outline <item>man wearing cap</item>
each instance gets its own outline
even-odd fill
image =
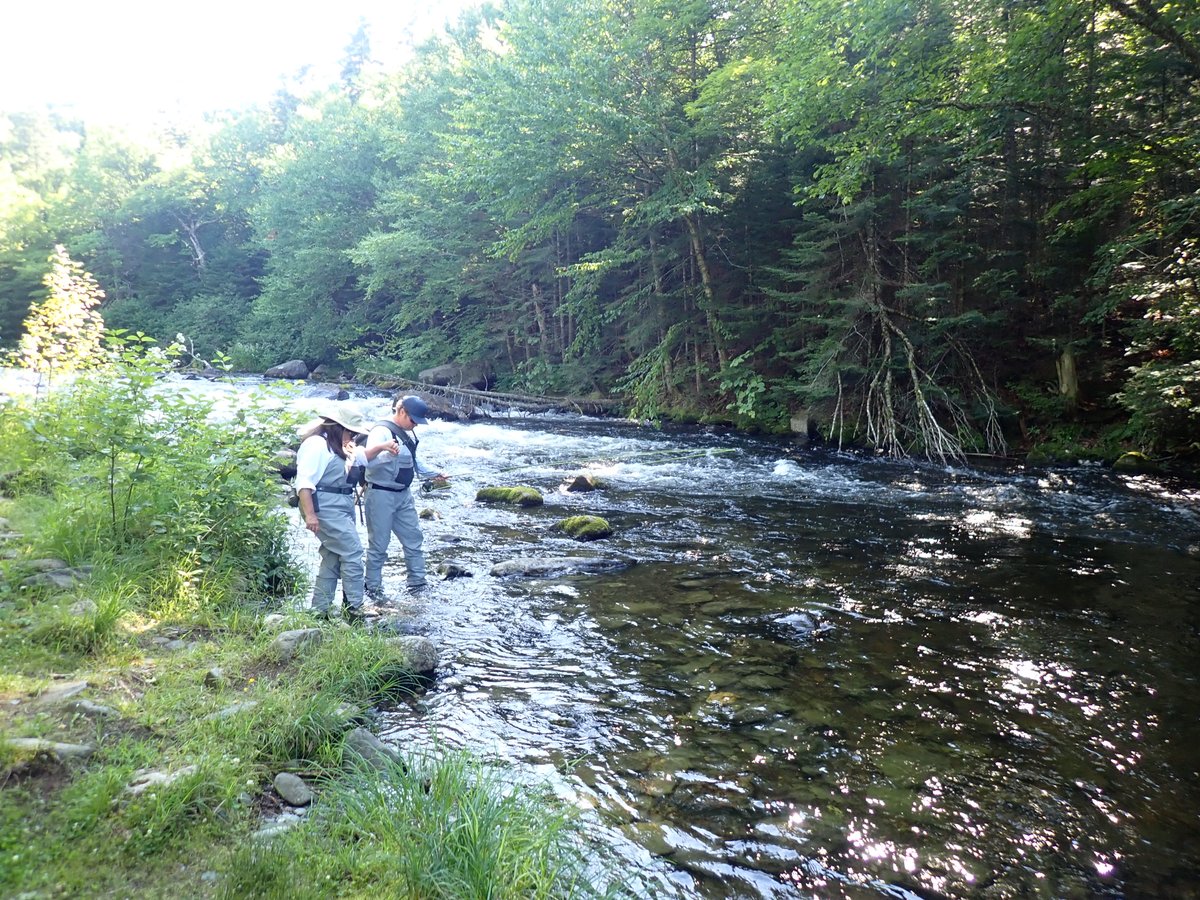
[[[414,432],[417,425],[427,423],[428,405],[419,396],[395,396],[392,406],[392,417],[379,422],[369,433],[366,446],[368,460],[366,470],[367,491],[365,509],[368,538],[365,571],[365,595],[374,602],[386,601],[382,588],[382,571],[393,532],[402,545],[407,573],[407,587],[414,592],[422,590],[426,584],[425,562],[422,547],[423,539],[412,490],[416,474],[425,477],[445,477],[436,471],[423,466],[417,460],[417,442]]]

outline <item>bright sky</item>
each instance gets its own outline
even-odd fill
[[[318,84],[326,85],[336,78],[342,56],[362,17],[369,21],[372,57],[393,66],[405,57],[405,47],[430,35],[461,9],[479,4],[467,0],[161,0],[4,0],[0,16],[0,111],[17,111],[49,104],[69,108],[88,121],[142,123],[168,115],[238,108],[265,101],[305,65],[313,65]]]

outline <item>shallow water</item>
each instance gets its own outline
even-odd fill
[[[456,563],[473,575],[442,582],[405,609],[442,650],[443,665],[426,696],[384,714],[381,734],[401,747],[460,746],[509,764],[583,808],[596,855],[616,861],[631,893],[652,897],[1200,897],[1200,552],[1200,490],[1097,468],[1006,473],[871,461],[742,437],[660,432],[627,424],[549,417],[421,427],[423,460],[452,474],[452,489],[421,496],[438,517],[424,525],[429,564]],[[491,565],[514,557],[616,556],[634,563],[617,572],[534,579],[491,577]],[[529,484],[545,493],[546,506],[525,511],[475,504],[478,487]],[[566,538],[552,526],[576,512],[602,515],[617,529],[614,538],[585,545]],[[603,478],[603,491],[563,494],[558,485],[578,472]],[[397,547],[384,578],[393,593],[404,594]]]
[[[422,459],[453,475],[450,490],[422,494],[429,564],[458,564],[473,575],[442,582],[404,607],[413,627],[436,640],[444,662],[426,695],[382,714],[382,736],[405,749],[458,745],[507,764],[518,777],[545,784],[582,809],[589,851],[634,895],[663,898],[1200,898],[1200,489],[1163,479],[1115,474],[1098,467],[1007,473],[866,460],[745,437],[659,432],[616,422],[547,417],[421,426]],[[492,565],[512,558],[549,556],[600,557],[629,564],[608,573],[540,578],[493,578]],[[544,491],[545,508],[521,510],[475,504],[479,487],[519,484]],[[578,511],[604,516],[617,528],[613,538],[581,546],[553,526]],[[568,495],[557,487],[578,472],[605,480],[602,491]],[[245,385],[189,383],[235,407]],[[394,545],[384,584],[403,595],[400,554]],[[387,399],[363,390],[354,398],[367,413],[383,414]]]
[[[425,596],[402,601],[408,625],[437,642],[444,662],[427,694],[381,714],[381,736],[403,748],[462,747],[505,764],[516,777],[547,784],[583,812],[588,851],[634,896],[659,898],[1200,898],[1200,489],[1160,478],[1118,475],[1099,467],[1003,472],[862,459],[741,436],[659,432],[623,423],[551,416],[421,426],[422,460],[452,474],[451,489],[422,494],[428,563],[461,565],[472,576],[437,582]],[[534,579],[492,577],[492,565],[514,558],[561,555],[618,559],[630,564],[610,573]],[[540,488],[547,504],[530,510],[476,504],[478,488],[518,484]],[[580,545],[554,529],[563,516],[601,514],[617,529],[611,539]],[[565,494],[559,484],[579,472],[603,479],[603,491]],[[403,598],[402,556],[393,545],[384,586]],[[368,414],[384,414],[387,399],[363,390],[354,399]],[[240,386],[192,384],[236,404]],[[311,560],[311,536],[297,526],[297,542]]]

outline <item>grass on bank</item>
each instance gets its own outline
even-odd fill
[[[9,449],[0,514],[7,522],[0,561],[0,896],[451,897],[576,897],[598,893],[582,877],[569,817],[535,790],[509,785],[467,754],[446,753],[377,770],[364,768],[343,744],[349,730],[371,722],[373,708],[402,699],[414,684],[396,648],[379,635],[326,626],[324,642],[283,660],[263,616],[298,590],[268,465],[281,431],[245,415],[236,423],[213,421],[206,402],[153,391],[161,363],[142,352],[37,403],[10,400],[0,408],[0,437]],[[301,774],[315,787],[316,801],[302,824],[267,843],[250,837],[281,804],[270,784],[281,770]],[[16,737],[93,747],[90,755],[66,760],[10,743]],[[64,703],[39,703],[50,692],[83,681],[87,688]],[[45,583],[42,574],[61,565],[70,568],[66,587]],[[290,611],[282,628],[314,625],[306,613]],[[150,771],[159,781],[137,790]],[[103,708],[73,706],[80,699]]]

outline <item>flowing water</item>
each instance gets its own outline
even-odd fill
[[[440,646],[443,665],[426,695],[383,714],[381,736],[402,748],[461,747],[513,766],[586,810],[587,836],[632,894],[649,897],[1200,897],[1200,490],[1153,477],[1118,475],[1100,468],[1002,472],[861,459],[740,436],[664,432],[606,420],[536,418],[422,426],[422,460],[453,475],[450,489],[423,494],[419,502],[439,517],[424,524],[429,565],[456,564],[472,575],[443,581],[406,606],[412,625]],[[599,557],[624,565],[612,571],[533,578],[492,576],[492,565],[512,558]],[[479,487],[523,484],[540,488],[547,500],[541,508],[490,507],[473,501]],[[580,545],[554,529],[562,517],[583,513],[604,516],[617,532],[607,540]],[[566,494],[559,484],[579,472],[602,479],[603,490]],[[393,546],[384,585],[403,595],[399,548]]]
[[[422,460],[453,475],[449,488],[420,495],[430,566],[455,565],[467,572],[402,603],[408,627],[433,638],[443,662],[426,694],[381,714],[381,736],[404,749],[464,747],[582,807],[587,849],[630,895],[654,898],[1200,898],[1200,489],[1163,478],[1122,475],[1098,467],[1006,472],[870,460],[741,436],[659,431],[620,422],[549,417],[422,425]],[[492,576],[499,561],[562,556],[600,558],[612,565],[588,573],[534,578]],[[523,510],[475,503],[478,488],[520,484],[543,491],[545,506]],[[578,544],[554,528],[562,518],[583,512],[608,518],[616,534],[596,543]],[[393,544],[384,586],[403,596],[402,556]],[[603,480],[595,493],[565,493],[559,485],[578,473]],[[189,383],[234,405],[244,385]],[[387,398],[361,391],[356,400],[368,414],[383,415]]]

